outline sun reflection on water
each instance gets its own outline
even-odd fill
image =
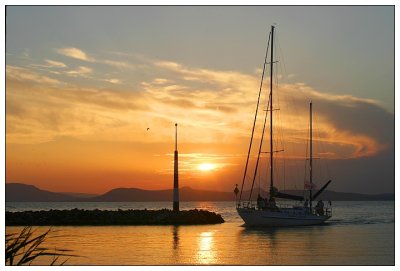
[[[210,231],[205,231],[207,232],[202,232],[198,238],[197,263],[202,264],[211,264],[216,263],[217,258],[216,256],[216,252],[214,249],[214,232]]]

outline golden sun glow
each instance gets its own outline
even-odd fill
[[[197,262],[200,264],[211,264],[216,263],[217,258],[216,251],[214,248],[214,232],[208,231],[206,232],[202,232],[198,238]]]
[[[199,165],[198,168],[201,171],[210,171],[215,169],[216,168],[215,164],[209,163],[203,163]]]

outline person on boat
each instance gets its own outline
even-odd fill
[[[236,184],[236,186],[234,190],[236,202],[236,206],[238,202],[237,198],[238,192],[239,194],[238,184]]]
[[[265,196],[264,201],[265,208],[268,208],[269,206],[269,202],[267,196],[266,198]]]
[[[237,195],[239,193],[238,184],[236,184],[236,186],[234,190],[235,195]]]
[[[316,207],[315,206],[316,211],[319,215],[323,215],[324,213],[324,204],[322,200],[319,200]]]
[[[264,199],[259,195],[261,194],[258,194],[257,201],[257,205],[258,209],[263,209],[265,208],[265,204]]]
[[[269,201],[269,208],[272,209],[278,209],[278,207],[277,207],[275,199],[272,197],[271,197]]]
[[[306,207],[310,206],[309,205],[309,203],[308,199],[306,199],[303,206]]]

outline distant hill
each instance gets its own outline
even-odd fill
[[[6,201],[21,202],[83,202],[131,202],[164,201],[172,201],[173,189],[163,190],[146,190],[134,188],[117,188],[99,196],[95,196],[88,194],[62,193],[58,193],[42,190],[32,185],[17,183],[6,183]],[[233,192],[223,192],[203,190],[196,190],[186,187],[180,188],[180,201],[235,201],[235,196]],[[325,200],[340,201],[374,201],[395,200],[395,195],[390,193],[384,194],[368,195],[364,194],[337,192],[326,190],[318,197]],[[297,195],[303,195],[303,191],[297,190],[287,190],[281,192]],[[248,199],[249,195],[249,191],[243,191],[242,199]],[[255,199],[258,192],[254,191],[252,198]],[[261,191],[262,195],[267,194],[263,191]]]
[[[61,193],[57,193],[44,190],[42,190],[34,186],[20,183],[7,183],[5,191],[6,193],[6,202],[11,202],[9,201],[18,202],[65,202],[80,201],[80,199],[72,196],[66,195]]]

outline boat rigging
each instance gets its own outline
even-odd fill
[[[274,64],[278,62],[274,58],[274,44],[275,26],[273,25],[269,34],[267,47],[258,97],[251,135],[249,147],[240,194],[239,200],[236,201],[236,208],[238,213],[248,226],[286,226],[309,225],[321,224],[332,216],[331,207],[325,207],[321,199],[313,210],[312,203],[324,190],[331,183],[331,179],[315,194],[312,193],[313,183],[312,131],[312,103],[310,103],[310,146],[309,169],[310,174],[309,185],[309,196],[303,205],[295,205],[291,206],[285,205],[277,205],[275,199],[280,198],[300,201],[304,201],[304,197],[280,192],[274,185],[274,154],[283,150],[275,150],[273,142],[274,131],[273,114],[274,110],[273,103],[273,87]],[[255,129],[259,107],[265,70],[268,63],[270,67],[269,95],[262,128],[263,126],[253,178],[248,201],[242,201],[244,184],[247,174]],[[270,174],[269,201],[265,200],[259,194],[257,200],[257,205],[253,204],[251,199],[260,159],[260,153],[269,153],[269,164]],[[262,147],[267,119],[269,113],[270,125],[269,152],[262,152]],[[269,62],[266,61],[270,52],[270,57]]]

